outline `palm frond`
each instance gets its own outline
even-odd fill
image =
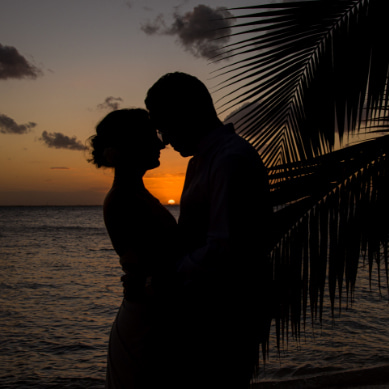
[[[306,323],[308,305],[311,309],[311,318],[322,319],[324,292],[327,280],[333,316],[337,297],[340,312],[343,298],[343,285],[345,281],[347,305],[351,303],[361,257],[365,258],[371,273],[374,263],[380,275],[380,266],[384,263],[388,275],[389,203],[389,135],[379,139],[366,142],[308,161],[274,167],[269,170],[274,202],[278,208],[276,224],[279,228],[275,234],[274,248],[272,252],[273,274],[275,285],[275,309],[274,316],[278,333],[278,342],[286,336],[282,333],[290,327],[294,336],[299,338],[301,322]],[[388,287],[388,276],[386,282]]]
[[[388,105],[389,52],[386,48],[385,41],[389,35],[389,25],[385,20],[387,2],[380,0],[315,0],[303,2],[282,3],[236,8],[235,10],[255,10],[250,14],[236,15],[237,20],[251,20],[234,26],[241,30],[232,36],[249,36],[229,46],[222,59],[228,58],[233,61],[219,70],[218,76],[224,78],[219,87],[219,91],[226,91],[225,96],[218,102],[220,109],[229,110],[246,102],[250,102],[252,107],[238,125],[238,132],[249,140],[260,150],[266,165],[271,166],[314,158],[334,149],[336,141],[334,127],[341,142],[345,135],[352,134],[377,117],[383,116],[383,111]]]

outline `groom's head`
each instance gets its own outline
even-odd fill
[[[195,77],[184,73],[176,72],[174,73],[169,73],[161,77],[148,91],[145,102],[150,114],[151,118],[162,135],[165,143],[170,143],[176,151],[180,152],[181,156],[189,156],[195,154],[198,143],[206,134],[221,124],[216,113],[211,96],[205,85]]]

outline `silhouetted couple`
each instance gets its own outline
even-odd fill
[[[167,74],[158,80],[149,90],[145,101],[148,111],[141,109],[118,110],[107,115],[96,127],[96,134],[92,139],[92,161],[98,166],[112,167],[116,171],[113,184],[104,202],[104,216],[107,229],[123,269],[124,298],[112,328],[109,345],[106,388],[121,389],[166,387],[173,388],[247,388],[258,354],[258,348],[269,326],[269,318],[265,293],[269,279],[266,253],[272,209],[270,203],[266,170],[256,150],[246,141],[235,133],[232,124],[225,125],[218,119],[210,94],[204,84],[193,76],[177,72]],[[184,157],[191,156],[180,203],[179,223],[144,186],[143,176],[147,170],[158,167],[160,152],[168,143]]]

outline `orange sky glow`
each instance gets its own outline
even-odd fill
[[[240,5],[236,0],[208,0],[205,4],[192,1],[166,0],[162,2],[154,0],[92,0],[57,2],[49,0],[1,0],[0,8],[0,205],[100,205],[112,182],[113,172],[108,169],[99,169],[87,162],[88,154],[85,148],[88,138],[94,134],[96,124],[113,109],[140,107],[144,109],[144,99],[149,87],[165,73],[179,71],[194,75],[204,82],[217,102],[227,91],[218,91],[219,79],[215,79],[212,72],[220,68],[223,64],[212,62],[213,47],[231,42],[211,36],[204,40],[204,32],[227,31],[233,23],[233,14],[225,14],[226,10]],[[168,147],[161,152],[161,167],[146,173],[145,183],[150,192],[164,204],[171,202],[179,203],[188,161]],[[223,28],[215,29],[215,20],[219,20]],[[219,116],[222,121],[230,112],[221,112]],[[182,30],[173,29],[173,26],[181,26]]]

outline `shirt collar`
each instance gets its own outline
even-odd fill
[[[216,128],[210,132],[202,138],[198,145],[198,150],[196,154],[193,156],[195,156],[206,153],[219,139],[219,138],[224,136],[228,134],[232,134],[236,132],[232,123],[227,123],[229,124],[226,124]]]

